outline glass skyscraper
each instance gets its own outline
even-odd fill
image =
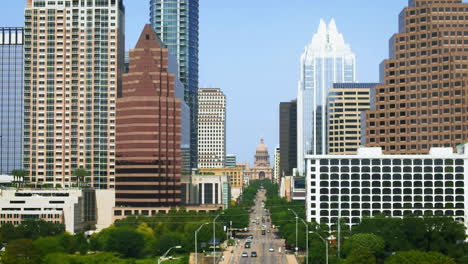
[[[191,115],[190,124],[190,139],[191,167],[197,167],[197,121],[198,105],[197,101],[198,87],[198,42],[199,20],[199,0],[151,0],[150,5],[150,20],[153,27],[172,55],[176,56],[178,63],[180,80],[184,86],[184,91],[185,100],[189,106]]]
[[[326,106],[328,91],[333,87],[333,83],[338,83],[355,82],[355,56],[350,47],[344,40],[343,35],[338,32],[334,19],[327,25],[321,19],[317,33],[313,36],[312,40],[305,48],[305,50],[301,57],[301,76],[298,85],[297,114],[298,130],[298,164],[297,162],[299,172],[304,173],[304,156],[308,154],[325,154],[327,149],[327,119]]]
[[[23,28],[0,28],[0,174],[10,174],[13,169],[22,169],[22,144],[23,122]]]

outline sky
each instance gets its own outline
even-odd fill
[[[335,19],[339,30],[356,55],[357,61],[357,82],[377,82],[379,78],[379,64],[388,57],[388,39],[398,31],[398,15],[407,4],[408,0],[200,0],[200,52],[199,57],[200,69],[199,88],[220,88],[225,92],[227,99],[227,152],[237,155],[239,161],[253,162],[256,147],[262,136],[269,148],[271,157],[279,143],[279,103],[296,99],[300,55],[316,31],[321,18],[329,22],[331,18]],[[149,0],[124,0],[126,8],[126,49],[132,48],[145,24],[149,22]],[[26,0],[0,0],[2,7],[0,11],[0,27],[23,26],[23,14]]]

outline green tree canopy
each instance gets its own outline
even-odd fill
[[[9,243],[6,249],[6,251],[2,259],[3,264],[35,264],[40,263],[40,259],[38,253],[34,247],[32,239],[17,239],[19,240],[14,240]]]
[[[398,252],[394,255],[388,258],[385,262],[385,264],[456,264],[452,259],[440,253],[436,252],[423,252],[414,250],[412,251],[404,251]]]
[[[145,245],[144,236],[140,233],[134,230],[129,229],[125,228],[116,228],[110,231],[110,235],[105,245],[105,250],[111,252],[121,253],[124,257],[132,257],[137,258],[141,257]]]
[[[377,235],[365,233],[358,233],[360,234],[355,234],[348,238],[344,244],[344,251],[345,255],[350,254],[353,250],[360,249],[366,249],[370,251],[374,255],[378,255],[382,254],[385,246],[385,241]]]
[[[367,248],[362,247],[358,247],[358,248],[353,249],[347,258],[345,259],[344,264],[375,264],[376,262],[376,258],[373,253],[372,251]]]

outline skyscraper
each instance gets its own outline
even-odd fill
[[[198,105],[197,101],[198,85],[198,47],[199,43],[198,39],[199,23],[199,0],[150,0],[150,20],[153,27],[160,38],[169,50],[170,54],[176,56],[178,62],[180,78],[185,87],[185,100],[189,105],[191,112],[191,124],[190,129],[191,133],[190,140],[191,165],[194,169],[197,165],[197,123]]]
[[[279,133],[280,151],[280,176],[292,176],[293,169],[297,167],[297,102],[298,101],[294,100],[290,102],[280,102],[280,111],[279,115],[280,125]]]
[[[218,88],[201,88],[198,93],[198,104],[199,102],[198,112],[198,168],[221,168],[225,166],[226,154],[226,98],[223,92]]]
[[[465,81],[468,74],[468,59],[467,20],[466,16],[468,5],[460,0],[442,0],[438,1],[410,0],[409,6],[400,13],[399,32],[390,39],[390,58],[382,63],[381,70],[382,84],[376,87],[375,98],[375,109],[366,113],[366,140],[367,146],[382,147],[385,154],[417,154],[428,153],[431,147],[453,147],[468,140],[467,98],[468,88]]]
[[[22,155],[23,113],[23,28],[0,28],[0,123],[0,175],[5,174],[9,174],[13,169],[22,169]]]
[[[297,101],[298,111],[298,164],[297,164],[299,172],[304,173],[304,155],[311,154],[325,154],[327,149],[326,144],[327,138],[326,109],[326,100],[328,92],[332,87],[333,83],[338,83],[355,82],[355,56],[350,47],[344,40],[343,35],[338,32],[334,19],[327,25],[321,20],[317,32],[313,37],[311,42],[305,48],[305,50],[301,57],[301,75],[298,86],[298,96]]]
[[[188,132],[184,135],[184,127],[189,125],[184,123],[184,111],[189,116],[189,110],[183,99],[183,88],[178,79],[176,73],[172,73],[170,69],[170,55],[150,25],[148,24],[144,28],[135,48],[130,51],[129,72],[123,75],[123,92],[117,103],[117,131],[116,150],[117,154],[116,189],[116,206],[148,207],[170,207],[180,205],[181,185],[180,181],[182,164],[182,158],[181,149],[184,138],[188,139]]]
[[[68,186],[77,181],[72,172],[79,167],[89,171],[90,175],[86,180],[95,188],[113,188],[115,172],[115,131],[116,99],[119,92],[124,62],[124,8],[122,0],[108,1],[57,1],[27,0],[25,17],[24,118],[24,166],[30,173],[29,181],[38,183],[57,184]]]
[[[371,108],[371,103],[373,100],[375,83],[335,83],[328,93],[327,108],[327,121],[328,127],[327,131],[328,135],[327,140],[328,149],[327,153],[333,155],[356,154],[361,144],[361,114]]]

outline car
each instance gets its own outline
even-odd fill
[[[267,229],[267,233],[270,233],[270,229]]]
[[[247,252],[243,252],[242,255],[242,257],[248,257],[248,253]]]
[[[257,257],[257,253],[254,251],[251,252],[251,257]]]
[[[249,235],[248,237],[247,235],[247,239],[253,239],[253,235]]]
[[[269,250],[269,252],[274,252],[274,248],[272,247],[270,247]]]

